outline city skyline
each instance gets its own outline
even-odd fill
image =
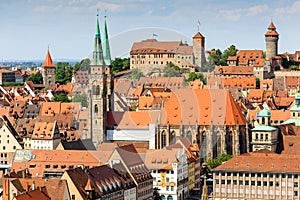
[[[269,0],[247,2],[234,0],[223,2],[215,0],[205,1],[192,1],[186,2],[181,0],[156,2],[152,0],[128,0],[120,2],[114,1],[74,0],[52,1],[21,0],[10,2],[0,2],[0,7],[2,11],[0,24],[2,31],[0,56],[1,60],[43,59],[49,45],[54,59],[81,59],[87,57],[93,48],[91,35],[94,35],[97,8],[101,9],[99,18],[102,29],[103,27],[105,10],[107,10],[107,20],[112,52],[112,57],[122,57],[128,55],[133,41],[138,41],[153,37],[153,33],[157,34],[157,40],[179,40],[186,41],[191,45],[191,38],[197,31],[197,20],[201,22],[200,31],[206,38],[206,49],[218,48],[223,50],[233,43],[239,49],[265,49],[264,33],[272,19],[280,35],[279,44],[279,53],[287,52],[292,53],[299,49],[300,42],[294,39],[299,29],[296,25],[295,19],[299,16],[300,6],[300,1],[291,0],[279,1],[274,2]]]

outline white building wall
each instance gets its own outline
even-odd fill
[[[111,130],[107,130],[107,140],[129,141],[149,141],[149,148],[151,149],[155,149],[155,126],[154,124],[150,124],[148,128],[147,126],[147,129],[133,129]]]

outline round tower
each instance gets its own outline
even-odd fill
[[[266,60],[272,60],[270,59],[278,54],[278,44],[279,34],[277,33],[275,25],[271,22],[265,35],[266,47]]]
[[[193,40],[193,46],[194,62],[196,66],[197,67],[202,68],[200,67],[204,67],[205,61],[205,37],[199,32],[198,32],[194,35]]]

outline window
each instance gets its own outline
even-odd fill
[[[98,113],[98,105],[96,103],[94,107],[94,112],[97,113]]]
[[[174,191],[174,186],[171,186],[171,191]]]
[[[298,196],[298,191],[294,191],[294,196]]]
[[[7,149],[5,148],[7,147],[3,146],[3,150]]]
[[[72,197],[72,200],[75,200],[75,195],[72,195],[71,199]]]
[[[167,177],[166,180],[166,182],[169,182],[169,177]]]
[[[98,84],[96,87],[96,95],[100,95],[100,86]]]
[[[257,181],[257,186],[261,186],[261,181]]]

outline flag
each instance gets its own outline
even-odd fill
[[[153,32],[153,37],[157,37],[158,35],[154,33]]]
[[[198,27],[200,27],[200,22],[199,19],[197,25],[198,23]]]

